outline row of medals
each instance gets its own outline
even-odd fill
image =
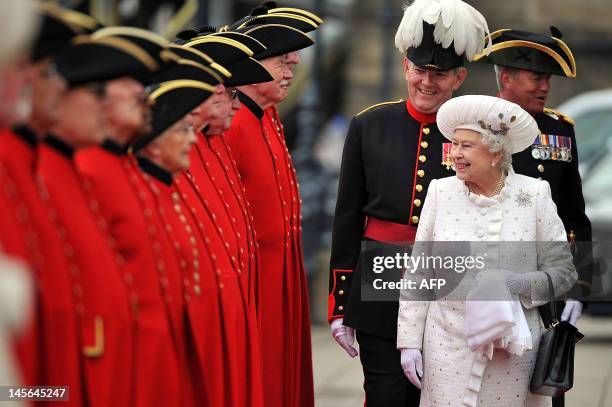
[[[561,161],[568,162],[572,162],[572,157],[571,150],[566,147],[561,147],[561,148],[549,146],[536,145],[532,145],[532,149],[531,154],[534,159],[549,160]]]

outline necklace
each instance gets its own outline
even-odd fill
[[[501,175],[492,194],[484,196],[491,197],[495,196],[499,194],[503,188],[505,184],[505,176]],[[469,193],[475,193],[473,189],[472,188],[471,184],[466,185],[468,186]]]

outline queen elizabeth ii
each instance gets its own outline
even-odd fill
[[[443,135],[453,143],[449,154],[457,176],[431,181],[414,243],[460,241],[496,243],[498,252],[506,252],[506,256],[492,256],[481,274],[502,275],[503,289],[516,300],[527,337],[519,351],[508,344],[513,339],[493,342],[494,336],[481,338],[477,348],[469,334],[474,320],[466,301],[400,301],[397,342],[405,374],[414,385],[421,388],[421,406],[439,405],[450,406],[549,406],[552,398],[529,393],[529,384],[534,368],[540,338],[544,328],[536,307],[548,302],[549,294],[547,273],[551,277],[555,298],[570,290],[577,278],[563,225],[559,217],[547,182],[517,174],[512,170],[511,155],[529,147],[539,133],[535,120],[516,104],[495,97],[468,95],[451,99],[440,107],[437,116],[437,124]],[[490,318],[498,317],[491,302]],[[489,307],[478,310],[486,317]]]

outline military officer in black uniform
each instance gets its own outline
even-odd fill
[[[355,332],[365,379],[364,385],[367,407],[382,406],[386,407],[415,405],[419,404],[419,390],[410,383],[403,372],[399,351],[396,347],[398,297],[393,301],[365,301],[361,298],[373,276],[371,265],[372,256],[398,251],[396,247],[381,242],[413,242],[430,180],[454,175],[445,153],[450,151],[450,144],[445,142],[435,123],[437,109],[461,86],[467,75],[464,60],[473,58],[463,49],[456,50],[452,43],[447,49],[434,41],[434,25],[422,22],[423,34],[420,43],[412,43],[405,38],[411,38],[416,25],[407,23],[411,13],[426,5],[428,0],[418,0],[406,9],[396,37],[396,45],[404,55],[403,67],[408,89],[408,99],[377,104],[363,111],[352,119],[344,147],[338,195],[333,228],[328,305],[328,316],[333,336],[352,358],[359,354],[353,346]],[[483,36],[478,34],[487,31],[484,17],[462,1],[454,0],[451,7],[464,8],[480,19],[484,26],[468,21],[455,20],[452,24],[463,24],[467,29],[461,34],[471,31],[475,36],[458,41],[482,50],[484,46]],[[372,247],[362,249],[362,240]]]
[[[591,224],[586,214],[580,175],[578,169],[578,157],[573,120],[557,111],[544,107],[550,88],[550,76],[555,75],[572,78],[576,77],[576,65],[571,50],[561,39],[562,35],[557,28],[551,27],[551,36],[516,30],[499,30],[491,34],[493,46],[488,56],[476,56],[477,60],[494,64],[500,97],[518,104],[535,117],[541,133],[530,148],[512,156],[512,162],[515,172],[548,181],[558,213],[564,224],[569,240],[573,242],[574,258],[579,278],[564,307],[557,307],[564,310],[557,317],[575,324],[583,309],[583,303],[571,298],[571,296],[582,299],[590,295],[592,278],[592,252],[588,243],[592,241]],[[542,307],[540,311],[544,321],[547,325],[551,320],[548,307]],[[553,398],[553,406],[563,406],[563,397]]]

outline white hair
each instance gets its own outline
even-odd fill
[[[484,133],[481,133],[481,139],[483,143],[488,146],[490,153],[496,153],[501,152],[501,160],[498,165],[498,166],[504,173],[508,172],[511,166],[512,160],[512,143],[509,137],[502,136],[498,135],[488,132]]]
[[[495,77],[498,90],[500,91],[502,90],[501,79],[501,75],[502,69],[500,66],[496,65],[494,65]]]
[[[501,91],[503,87],[501,81],[501,76],[502,72],[506,71],[507,72],[514,77],[516,77],[516,76],[520,70],[519,68],[513,68],[504,66],[494,65],[494,67],[496,82],[498,90]]]

